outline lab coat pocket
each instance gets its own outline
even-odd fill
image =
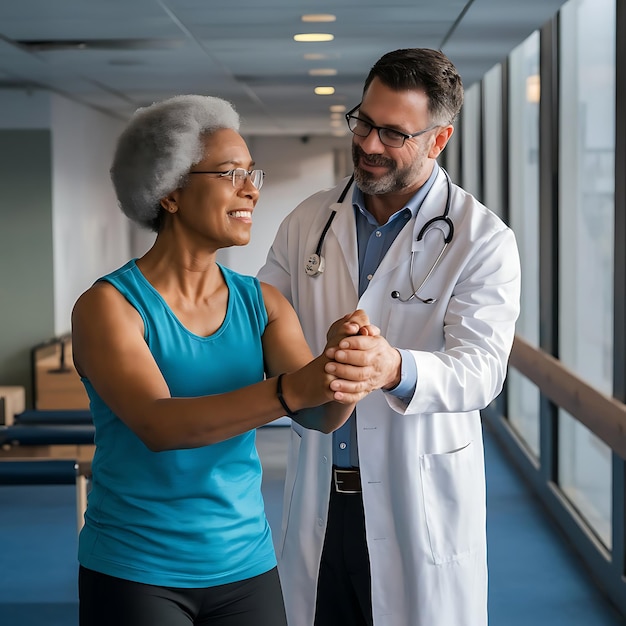
[[[481,476],[476,456],[475,446],[470,442],[464,447],[442,454],[424,454],[420,459],[422,489],[428,538],[434,563],[439,565],[460,560],[467,556],[481,544],[485,529],[484,502]]]

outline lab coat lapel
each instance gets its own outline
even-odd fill
[[[358,250],[357,243],[356,225],[353,206],[351,200],[351,194],[348,195],[342,204],[335,204],[330,208],[337,210],[337,214],[331,226],[330,230],[338,241],[338,245],[353,283],[355,291],[358,295],[359,275]],[[328,271],[333,271],[332,268],[327,268]]]

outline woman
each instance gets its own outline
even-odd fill
[[[254,209],[263,179],[238,131],[239,117],[227,101],[203,96],[179,96],[137,111],[119,140],[110,172],[121,208],[128,217],[158,232],[153,247],[143,256],[99,280],[78,299],[72,315],[73,357],[89,396],[96,430],[92,488],[79,544],[80,626],[216,624],[223,626],[279,626],[286,623],[271,536],[261,499],[261,468],[255,445],[255,428],[286,414],[305,426],[328,432],[342,424],[366,391],[356,368],[347,368],[340,380],[326,373],[327,355],[313,359],[292,308],[275,288],[229,270],[215,262],[218,249],[248,243]],[[335,322],[329,331],[328,355],[347,335],[377,333],[360,311]],[[319,411],[303,410],[323,405]]]

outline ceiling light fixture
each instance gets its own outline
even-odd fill
[[[346,109],[345,105],[331,105],[330,107],[330,111],[334,113],[341,113],[346,111]]]
[[[308,70],[308,74],[312,76],[333,76],[338,74],[337,70],[332,68],[315,68]]]
[[[335,88],[330,86],[319,86],[314,89],[315,94],[320,95],[331,95],[335,93]]]
[[[325,42],[334,40],[334,35],[327,33],[303,33],[294,35],[294,40],[298,42]]]
[[[336,21],[336,16],[331,14],[306,14],[301,16],[301,20],[304,22],[332,22]]]

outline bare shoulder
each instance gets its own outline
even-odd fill
[[[268,283],[260,282],[262,293],[268,316],[271,319],[282,311],[292,308],[289,302],[279,289]]]
[[[75,303],[72,313],[72,331],[73,353],[77,369],[81,370],[81,363],[86,371],[89,367],[90,355],[96,353],[101,355],[117,347],[127,349],[142,339],[144,330],[142,318],[137,311],[113,285],[104,281],[99,281],[82,294]]]
[[[133,309],[121,293],[112,285],[105,281],[99,281],[93,285],[79,297],[74,306],[72,314],[72,319],[73,323],[85,319],[91,320],[91,322],[108,317],[110,315],[115,315],[124,317],[130,314]]]

